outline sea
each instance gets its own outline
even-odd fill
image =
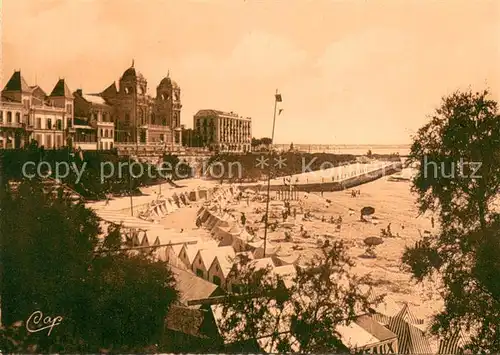
[[[411,145],[410,144],[394,145],[385,145],[381,144],[377,145],[369,145],[365,144],[355,145],[337,145],[315,144],[294,144],[294,149],[300,152],[315,153],[351,154],[354,155],[366,155],[369,150],[374,154],[397,154],[404,156],[409,154]],[[273,148],[279,151],[285,151],[290,149],[290,144],[274,144]]]

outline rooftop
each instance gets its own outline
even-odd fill
[[[4,89],[4,91],[16,91],[27,92],[31,92],[32,90],[25,80],[22,76],[20,71],[15,71],[9,80]]]
[[[96,94],[82,94],[82,97],[87,101],[94,104],[103,105],[107,105],[104,99],[100,96]]]
[[[234,250],[232,246],[227,246],[223,247],[219,247],[200,250],[200,255],[205,267],[207,270],[210,268],[216,257],[218,257],[219,261],[221,265],[226,263],[225,259],[234,258],[235,254]]]
[[[233,118],[238,119],[244,119],[249,120],[252,118],[248,117],[243,117],[234,112],[226,112],[218,110],[210,109],[203,109],[198,111],[195,115],[195,117],[217,117],[221,116]]]
[[[65,81],[65,79],[59,79],[51,93],[50,96],[54,97],[58,97],[73,98],[72,92],[71,91],[67,85]]]
[[[191,272],[180,269],[173,266],[170,266],[175,278],[177,287],[180,293],[179,297],[182,304],[187,305],[187,301],[201,299],[212,297],[211,296],[216,293],[220,293],[221,291],[218,286],[201,278],[198,277]],[[202,305],[198,305],[194,307],[199,307]]]
[[[193,336],[203,338],[207,337],[203,334],[202,327],[207,311],[200,309],[190,308],[186,307],[182,307],[173,305],[170,308],[165,321],[167,329],[179,332]]]

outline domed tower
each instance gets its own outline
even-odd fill
[[[141,132],[140,127],[147,124],[148,111],[147,98],[147,82],[143,75],[134,69],[134,60],[131,66],[123,74],[119,81],[119,89],[116,97],[119,110],[117,113],[117,137],[119,142],[140,142],[145,141],[145,132]]]
[[[160,124],[171,128],[174,134],[172,139],[174,144],[182,144],[180,117],[182,105],[181,106],[180,88],[178,84],[170,78],[169,72],[166,77],[161,81],[157,88],[156,103],[156,115]]]

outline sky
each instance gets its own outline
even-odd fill
[[[14,70],[20,70],[30,85],[38,84],[49,94],[59,78],[65,78],[71,90],[82,89],[86,93],[100,92],[119,78],[134,60],[136,69],[146,77],[150,93],[154,96],[158,83],[168,74],[180,85],[182,104],[181,123],[192,128],[193,115],[200,109],[217,109],[252,117],[254,137],[271,136],[274,107],[274,94],[277,88],[283,96],[282,113],[276,118],[275,143],[287,144],[409,144],[413,133],[426,122],[443,97],[457,90],[490,90],[495,99],[500,98],[500,0],[343,0],[92,0],[0,0],[2,19],[2,88]]]

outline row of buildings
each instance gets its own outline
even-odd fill
[[[0,105],[0,149],[22,148],[33,141],[49,150],[67,146],[89,150],[107,150],[129,145],[163,147],[167,150],[177,150],[183,146],[208,148],[215,151],[225,151],[240,152],[250,151],[251,137],[251,119],[241,117],[236,114],[213,110],[200,110],[194,117],[194,129],[185,129],[181,122],[181,91],[179,85],[167,75],[156,88],[156,97],[148,95],[147,79],[135,69],[133,61],[131,67],[124,71],[117,84],[115,81],[100,93],[85,93],[81,88],[72,93],[64,79],[59,79],[49,95],[38,84],[30,87],[19,71],[15,71],[2,91]]]

